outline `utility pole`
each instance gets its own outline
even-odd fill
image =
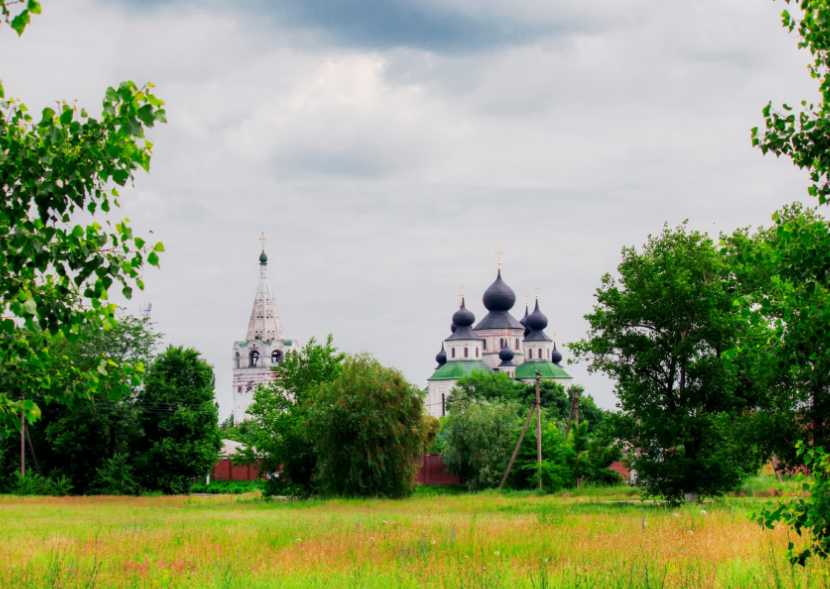
[[[572,388],[571,406],[566,429],[565,436],[566,441],[568,439],[572,421],[575,421],[575,428],[579,426],[578,404],[579,388],[577,385]]]
[[[540,389],[540,373],[536,372],[535,378],[537,421],[537,453],[538,471],[537,470],[538,477],[538,489],[542,491],[542,475],[541,471],[542,453],[541,412]]]
[[[499,491],[503,488],[522,443],[531,419],[535,410],[537,413],[537,455],[539,463],[539,487],[541,490],[541,443],[540,424],[541,420],[540,413],[540,395],[539,388],[540,376],[538,372],[536,374],[536,400],[534,401],[523,428],[518,441],[508,465],[507,469],[499,486]]]
[[[21,429],[20,452],[20,467],[21,477],[25,477],[25,413],[21,410]],[[25,400],[25,394],[21,395],[21,400]]]

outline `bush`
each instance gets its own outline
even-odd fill
[[[216,480],[209,483],[196,483],[191,488],[191,493],[208,494],[239,494],[250,493],[264,490],[265,485],[265,481],[260,480],[252,481],[230,481]]]
[[[349,357],[343,364],[339,375],[331,382],[321,384],[311,395],[308,407],[308,428],[318,456],[316,480],[323,492],[330,495],[403,497],[410,494],[415,484],[416,464],[437,433],[437,419],[424,415],[423,392],[407,382],[397,369],[385,367],[366,354]]]
[[[69,494],[73,488],[70,480],[64,476],[54,479],[36,474],[29,474],[22,476],[17,472],[17,480],[15,485],[12,490],[12,494],[24,496],[64,496]]]
[[[139,486],[133,477],[133,467],[128,461],[128,455],[122,454],[106,461],[105,465],[97,470],[98,475],[93,487],[96,494],[107,495],[133,495],[137,494],[139,490]]]

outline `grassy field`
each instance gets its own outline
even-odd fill
[[[788,530],[763,531],[747,517],[762,499],[749,496],[722,499],[716,503],[676,510],[638,501],[634,490],[621,488],[590,489],[554,496],[485,493],[469,495],[450,490],[420,489],[414,498],[402,501],[346,500],[295,502],[265,502],[254,496],[122,498],[38,498],[0,497],[0,588],[17,587],[219,588],[370,587],[526,587],[535,589],[553,587],[753,587],[829,587],[827,567],[792,570],[782,557]],[[762,490],[777,485],[764,481],[751,483]]]

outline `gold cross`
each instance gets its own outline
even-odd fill
[[[537,283],[534,289],[536,292],[536,299],[538,299],[539,295],[540,288]]]
[[[554,343],[556,338],[556,334],[554,331],[553,335]]]
[[[500,269],[501,263],[501,257],[504,253],[500,246],[499,246],[495,253],[497,256],[498,266]]]
[[[526,306],[528,306],[529,293],[525,293],[524,295]]]
[[[263,233],[262,231],[261,236],[259,239],[261,242],[262,248],[263,253],[264,251],[264,246],[266,239],[264,235],[264,231]]]
[[[460,296],[459,305],[463,301],[465,288],[465,283],[464,285],[463,281],[460,287],[459,298]]]

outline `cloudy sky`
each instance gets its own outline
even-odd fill
[[[495,248],[504,249],[503,276],[519,297],[540,285],[540,303],[560,344],[583,337],[601,275],[615,270],[622,246],[643,244],[649,234],[688,218],[691,226],[711,233],[767,223],[776,207],[805,197],[805,174],[750,147],[750,134],[764,104],[813,98],[815,89],[804,69],[808,59],[779,25],[784,3],[754,0],[282,0],[212,1],[43,0],[43,12],[20,39],[0,28],[0,75],[8,92],[38,111],[58,99],[76,99],[90,110],[98,109],[106,87],[127,79],[153,82],[167,106],[169,124],[150,132],[156,145],[150,175],[140,174],[120,209],[142,235],[151,230],[167,247],[160,268],[145,271],[146,290],[125,306],[135,314],[139,302],[153,302],[153,317],[169,343],[196,346],[215,367],[222,415],[231,412],[231,345],[245,333],[257,281],[260,231],[266,233],[270,277],[287,337],[304,341],[333,332],[336,344],[348,352],[368,351],[424,387],[464,281],[471,310],[482,318],[481,293],[496,276]],[[614,407],[613,383],[578,364],[567,368],[604,407]]]

